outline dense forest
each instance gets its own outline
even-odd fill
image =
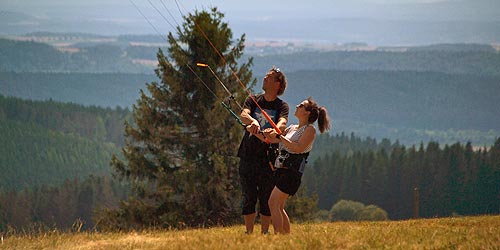
[[[353,200],[375,205],[387,211],[390,219],[406,219],[414,217],[414,189],[419,188],[420,216],[425,218],[457,215],[500,214],[500,138],[492,147],[475,150],[468,144],[440,145],[434,141],[425,146],[407,147],[385,140],[378,142],[373,139],[341,134],[335,136],[325,135],[319,136],[315,144],[308,168],[304,176],[304,182],[298,194],[287,203],[289,214],[296,220],[323,220],[328,219],[321,215],[323,210],[330,210],[335,203],[341,200]],[[38,185],[16,191],[0,191],[0,232],[8,232],[14,230],[35,230],[54,227],[62,230],[98,228],[101,217],[105,210],[118,207],[121,200],[125,199],[130,187],[106,176],[97,176],[91,175],[83,179],[69,178],[59,185]],[[33,173],[19,173],[19,175],[33,175]],[[241,198],[233,197],[236,201]]]
[[[110,209],[118,206],[121,200],[125,199],[128,191],[128,186],[115,180],[108,176],[89,176],[83,179],[75,178],[69,179],[59,185],[45,185],[35,186],[31,188],[25,188],[19,191],[0,191],[0,233],[14,233],[18,232],[33,233],[54,230],[70,230],[77,231],[95,228],[98,223],[98,215],[106,209]]]
[[[328,210],[340,199],[359,201],[366,204],[374,204],[387,211],[391,219],[408,219],[414,215],[414,189],[418,187],[420,213],[421,217],[449,216],[456,214],[464,215],[493,214],[500,213],[500,136],[491,148],[474,149],[469,142],[465,145],[458,143],[451,145],[440,145],[436,142],[431,142],[427,145],[406,147],[397,143],[393,144],[386,140],[378,144],[368,140],[363,145],[372,149],[338,147],[333,145],[359,145],[360,139],[353,136],[338,135],[334,136],[326,136],[319,140],[316,150],[324,152],[322,146],[326,145],[329,150],[315,160],[305,174],[304,178],[308,190],[318,195],[320,209]]]
[[[0,97],[0,168],[3,172],[0,176],[0,189],[9,190],[19,190],[23,188],[44,185],[57,185],[69,178],[84,178],[92,174],[97,175],[110,175],[109,163],[112,154],[119,152],[118,147],[124,144],[123,129],[123,124],[130,116],[130,111],[123,109],[114,110],[48,101],[27,101],[9,97]]]

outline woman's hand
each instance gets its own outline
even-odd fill
[[[268,139],[273,143],[277,143],[281,140],[277,138],[277,136],[278,134],[274,128],[268,128],[263,131],[264,136]]]

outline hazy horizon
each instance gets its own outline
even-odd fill
[[[0,20],[0,35],[23,34],[36,31],[93,33],[103,35],[134,34],[157,34],[156,30],[147,22],[150,21],[160,34],[165,34],[174,30],[173,26],[182,22],[181,14],[191,13],[195,10],[201,10],[216,6],[225,16],[224,21],[228,22],[237,37],[245,32],[248,40],[302,40],[337,43],[362,42],[377,45],[418,45],[436,43],[500,43],[500,1],[490,0],[473,1],[469,0],[335,0],[331,1],[320,0],[313,3],[300,1],[269,1],[259,0],[239,2],[227,0],[178,2],[163,0],[101,0],[76,1],[44,0],[33,2],[26,0],[5,0],[1,3]],[[17,15],[14,19],[12,12],[25,14],[29,16]]]

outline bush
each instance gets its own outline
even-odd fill
[[[346,200],[340,200],[332,206],[330,211],[329,216],[330,221],[375,221],[388,220],[388,215],[386,211],[379,207],[375,205],[370,205],[366,206],[362,203],[354,201]]]
[[[347,200],[341,200],[339,201],[333,205],[330,211],[330,221],[351,221],[356,220],[356,216],[358,212],[362,210],[364,208],[364,204],[358,202]]]
[[[375,205],[368,205],[362,210],[358,212],[357,216],[357,220],[366,221],[379,221],[388,220],[388,215],[386,211]]]
[[[326,210],[320,210],[317,212],[316,213],[314,221],[319,222],[325,222],[330,220],[329,215],[330,217],[330,211]]]

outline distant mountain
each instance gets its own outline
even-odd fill
[[[63,46],[57,48],[46,43],[30,41],[17,41],[0,38],[0,71],[29,72],[119,72],[132,73],[152,72],[152,67],[135,62],[134,59],[142,59],[130,57],[126,52],[126,49],[122,49],[118,44],[111,44],[103,39],[99,38],[84,46],[65,47]],[[55,38],[53,33],[48,33],[48,37],[37,38],[46,41],[57,40],[67,43],[72,38],[71,34],[60,35]],[[159,47],[148,47],[146,49],[148,56],[156,55]],[[85,34],[78,37],[77,41],[81,39],[82,43],[87,41],[82,38],[91,36]],[[60,50],[73,50],[67,53]],[[106,38],[113,40],[117,38]]]
[[[1,23],[5,25],[27,25],[30,23],[34,24],[35,23],[39,21],[39,19],[33,16],[22,13],[9,11],[0,11],[0,23]]]
[[[439,72],[451,74],[467,74],[500,76],[500,54],[487,45],[452,45],[440,44],[420,47],[409,47],[399,48],[394,50],[385,48],[377,51],[345,51],[323,52],[305,52],[285,54],[273,54],[261,56],[254,56],[254,72],[258,74],[264,74],[272,65],[276,65],[281,68],[284,72],[291,72],[301,70],[361,70],[404,71]]]
[[[472,141],[475,145],[490,145],[500,133],[500,110],[494,105],[500,95],[500,77],[469,75],[459,75],[430,72],[400,71],[350,71],[328,70],[305,70],[287,73],[289,85],[283,98],[291,104],[290,121],[295,122],[294,105],[311,95],[330,110],[334,126],[333,133],[352,132],[364,137],[388,138],[394,141],[398,139],[405,144],[417,144],[422,141],[436,140],[443,144],[448,143]],[[49,98],[59,101],[98,105],[109,107],[121,106],[130,107],[139,97],[139,90],[148,79],[148,75],[118,74],[0,73],[0,93],[24,98],[45,100]],[[254,92],[259,92],[262,83],[258,83]]]
[[[447,74],[432,72],[398,71],[349,71],[327,70],[303,70],[287,74],[289,85],[283,98],[291,104],[292,114],[295,109],[294,105],[310,96],[329,109],[333,122],[333,132],[354,131],[357,135],[374,137],[379,139],[383,138],[396,139],[405,144],[412,144],[434,140],[444,143],[451,144],[458,141],[463,142],[471,141],[476,145],[490,145],[500,134],[500,110],[494,104],[500,95],[500,77],[487,76]],[[292,122],[297,119],[291,117]]]
[[[0,72],[0,93],[4,95],[17,97],[34,100],[48,100],[50,99],[61,102],[68,102],[86,105],[94,105],[104,107],[114,107],[119,106],[123,108],[130,108],[133,103],[139,98],[140,90],[146,88],[145,84],[157,80],[156,76],[143,74],[107,73],[22,73]]]
[[[491,45],[477,44],[433,44],[435,45],[420,46],[410,47],[405,51],[424,51],[453,52],[483,52],[496,53],[496,50]]]
[[[379,51],[304,52],[279,55],[255,56],[253,72],[258,81],[253,92],[260,92],[262,77],[271,65],[278,65],[288,77],[289,85],[284,97],[292,106],[311,95],[329,109],[334,120],[334,133],[353,132],[362,137],[386,138],[406,144],[417,144],[423,141],[436,140],[443,144],[471,141],[474,145],[491,145],[500,133],[500,112],[495,105],[500,94],[500,53],[493,51],[489,45],[460,44],[456,45],[443,44],[416,48],[405,48],[399,52]],[[0,72],[0,94],[35,100],[52,100],[105,107],[130,107],[139,97],[140,89],[145,89],[145,83],[159,80],[153,74],[153,65],[149,69],[150,74],[119,73],[128,71],[128,62],[135,56],[142,57],[153,52],[125,49],[110,45],[93,47],[70,61],[79,72],[62,71],[69,63],[62,63],[68,56],[47,45],[29,42],[21,43],[6,41],[7,46],[0,47],[7,53],[0,53],[0,67],[10,67],[8,72]],[[120,58],[125,61],[121,64],[109,58]],[[121,57],[122,52],[126,51],[127,57]],[[291,122],[296,119],[290,114]],[[6,47],[23,49],[5,49]]]

